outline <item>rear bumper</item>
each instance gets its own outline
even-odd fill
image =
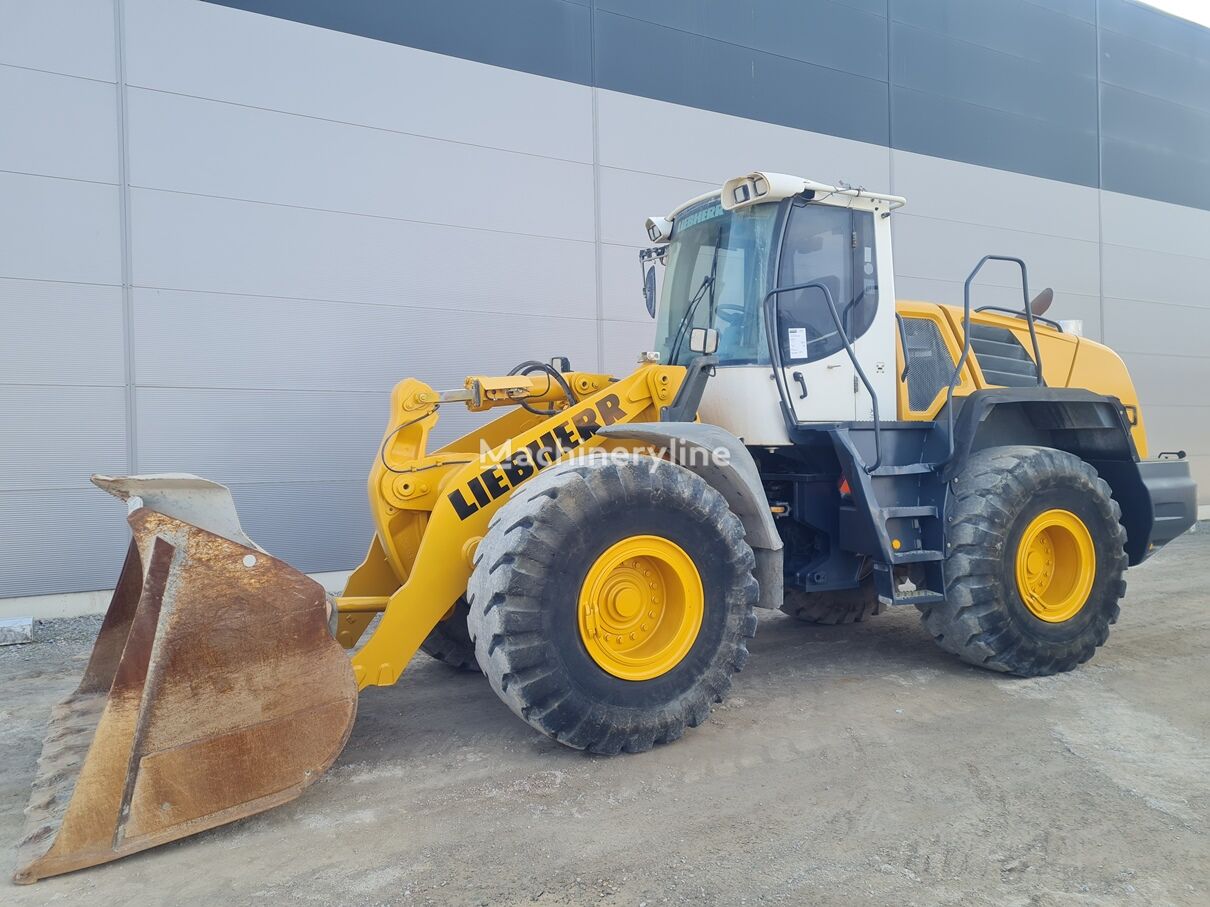
[[[1137,463],[1139,474],[1149,502],[1150,516],[1149,534],[1140,551],[1143,560],[1163,545],[1187,531],[1197,521],[1197,500],[1196,485],[1191,476],[1188,459],[1174,459],[1147,460]]]

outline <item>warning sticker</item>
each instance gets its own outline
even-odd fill
[[[788,347],[789,357],[793,359],[804,359],[808,357],[808,346],[806,332],[806,328],[790,328],[788,331]]]

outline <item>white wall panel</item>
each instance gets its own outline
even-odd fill
[[[87,487],[91,473],[121,473],[127,471],[125,394],[123,388],[2,385],[0,389],[0,411],[3,415],[3,442],[0,446],[0,491],[78,487]]]
[[[598,90],[600,161],[603,166],[662,174],[702,181],[717,189],[726,179],[758,169],[795,174],[823,182],[839,180],[884,191],[889,191],[889,152],[885,147],[605,90]]]
[[[136,454],[141,472],[191,472],[225,483],[274,482],[319,482],[364,477],[387,419],[380,395],[369,393],[262,391],[184,388],[142,388],[137,389],[138,448]]]
[[[503,374],[526,357],[546,361],[555,355],[568,355],[577,368],[596,368],[596,322],[590,318],[566,318],[545,314],[523,315],[469,312],[446,309],[338,303],[176,291],[137,289],[134,295],[136,377],[141,386],[297,390],[373,391],[382,424],[387,418],[387,393],[403,377],[416,377],[439,387],[460,386],[467,373]]]
[[[602,243],[601,248],[603,318],[652,324],[653,320],[646,308],[643,295],[642,277],[637,248],[633,246]],[[662,279],[663,266],[656,264],[658,279]]]
[[[116,89],[114,84],[0,65],[0,121],[9,140],[0,141],[0,170],[4,170],[103,182],[116,182],[118,178],[118,159]]]
[[[364,557],[374,530],[370,515],[364,478],[348,481],[256,484],[232,486],[232,491],[243,527],[250,537],[273,555],[306,572],[345,570],[355,567]]]
[[[1052,286],[1056,291],[1095,296],[1100,293],[1098,248],[1096,243],[1033,233],[924,217],[901,212],[895,214],[895,271],[909,277],[963,281],[982,256],[988,253],[1019,257],[1027,262],[1031,289]],[[981,271],[979,283],[1020,288],[1020,271],[1009,263],[991,262]]]
[[[132,256],[135,285],[253,295],[335,300],[487,312],[540,313],[587,317],[595,316],[595,259],[591,243],[551,239],[146,190],[132,190]]]
[[[1207,339],[1210,335],[1210,307],[1183,306],[1106,297],[1104,301],[1105,325],[1105,342],[1120,353],[1149,353],[1161,355],[1169,354],[1181,356],[1204,357],[1207,353]]]
[[[717,190],[721,184],[680,179],[601,166],[599,174],[601,241],[638,247],[649,245],[644,222],[650,215],[665,215],[685,201],[707,192]]]
[[[1210,259],[1210,211],[1111,192],[1102,192],[1103,241],[1108,244]]]
[[[0,538],[4,546],[4,556],[0,558],[0,596],[38,595],[114,588],[130,538],[125,504],[91,485],[86,488],[62,490],[0,491]]]
[[[1206,392],[1207,378],[1210,373],[1210,358],[1204,356],[1183,356],[1170,354],[1125,352],[1121,355],[1129,369],[1145,411],[1149,413],[1151,405],[1210,405]]]
[[[589,241],[593,238],[593,179],[590,165],[341,123],[132,88],[128,99],[131,185],[418,221]]]
[[[1098,238],[1097,189],[908,152],[895,150],[892,193],[906,197],[908,203],[901,213],[1094,241]]]
[[[1210,257],[1193,257],[1138,248],[1106,245],[1104,251],[1104,274],[1105,296],[1196,306],[1210,307]]]
[[[613,374],[625,375],[633,371],[640,352],[653,349],[654,343],[655,326],[653,322],[643,323],[639,322],[606,320],[601,322],[603,334],[604,370]]]
[[[121,291],[120,287],[0,278],[0,383],[54,385],[86,384],[123,386],[125,382],[125,355]]]
[[[4,277],[109,284],[121,284],[121,254],[117,186],[0,172],[0,277]]]
[[[0,63],[112,82],[115,78],[114,0],[0,0]]]
[[[592,161],[592,132],[590,88],[565,82],[189,0],[126,0],[127,80],[128,84],[323,118],[578,161]]]

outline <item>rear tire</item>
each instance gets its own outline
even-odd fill
[[[923,623],[940,647],[974,665],[1022,676],[1041,676],[1068,671],[1089,660],[1106,639],[1119,613],[1119,600],[1125,592],[1124,572],[1127,566],[1119,507],[1093,467],[1072,454],[1048,448],[1018,446],[990,448],[972,455],[965,470],[954,480],[945,568],[947,601],[921,607]]]
[[[786,589],[780,610],[801,621],[821,625],[839,625],[856,623],[882,613],[887,608],[878,598],[872,578],[867,578],[857,587],[852,589],[811,592],[794,589]]]
[[[464,596],[454,604],[451,615],[436,625],[421,645],[421,650],[433,658],[459,670],[478,671],[479,667],[475,655],[474,644],[467,625],[469,606]]]
[[[479,664],[503,702],[534,728],[568,746],[597,753],[639,752],[675,739],[707,719],[712,703],[721,702],[748,658],[747,639],[755,634],[758,585],[753,575],[755,561],[740,522],[719,493],[696,474],[666,461],[634,454],[623,460],[615,454],[605,461],[574,462],[551,468],[518,491],[496,514],[476,554],[476,566],[469,584],[470,628]],[[656,652],[672,652],[650,677],[624,679],[625,660],[612,664],[596,633],[585,630],[587,614],[599,609],[600,626],[611,631],[636,608]],[[678,581],[665,575],[658,560],[632,556],[608,570],[612,551],[646,538],[654,551],[676,549],[682,570],[700,578],[693,608],[652,604]],[[604,642],[641,662],[643,634],[636,635],[604,636]],[[602,581],[621,603],[618,613],[590,607]],[[692,610],[701,621],[691,634],[676,634]],[[647,603],[647,577],[651,580],[651,603]]]

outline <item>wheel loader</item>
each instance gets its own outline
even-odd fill
[[[532,727],[570,747],[605,754],[645,751],[703,723],[746,662],[760,607],[825,625],[865,620],[891,606],[914,606],[937,645],[968,663],[1010,674],[1035,677],[1074,669],[1105,643],[1126,588],[1124,573],[1194,523],[1197,495],[1183,451],[1149,458],[1139,397],[1119,356],[1044,315],[1053,293],[1030,297],[1026,264],[1010,256],[988,255],[970,272],[962,307],[895,300],[890,223],[903,198],[774,173],[754,171],[646,223],[652,247],[640,253],[645,299],[656,325],[655,345],[625,377],[576,371],[565,360],[527,361],[504,376],[475,375],[455,390],[438,390],[412,377],[397,384],[367,487],[376,533],[339,597],[264,551],[243,533],[228,489],[189,474],[92,478],[99,487],[126,500],[133,540],[80,687],[55,708],[35,780],[16,880],[24,883],[114,859],[261,811],[296,797],[336,759],[351,731],[360,690],[395,684],[418,649],[457,668],[481,671],[506,705]],[[972,306],[972,285],[985,266],[1020,278],[1021,307]],[[456,441],[429,449],[440,408],[457,405],[496,417]]]

